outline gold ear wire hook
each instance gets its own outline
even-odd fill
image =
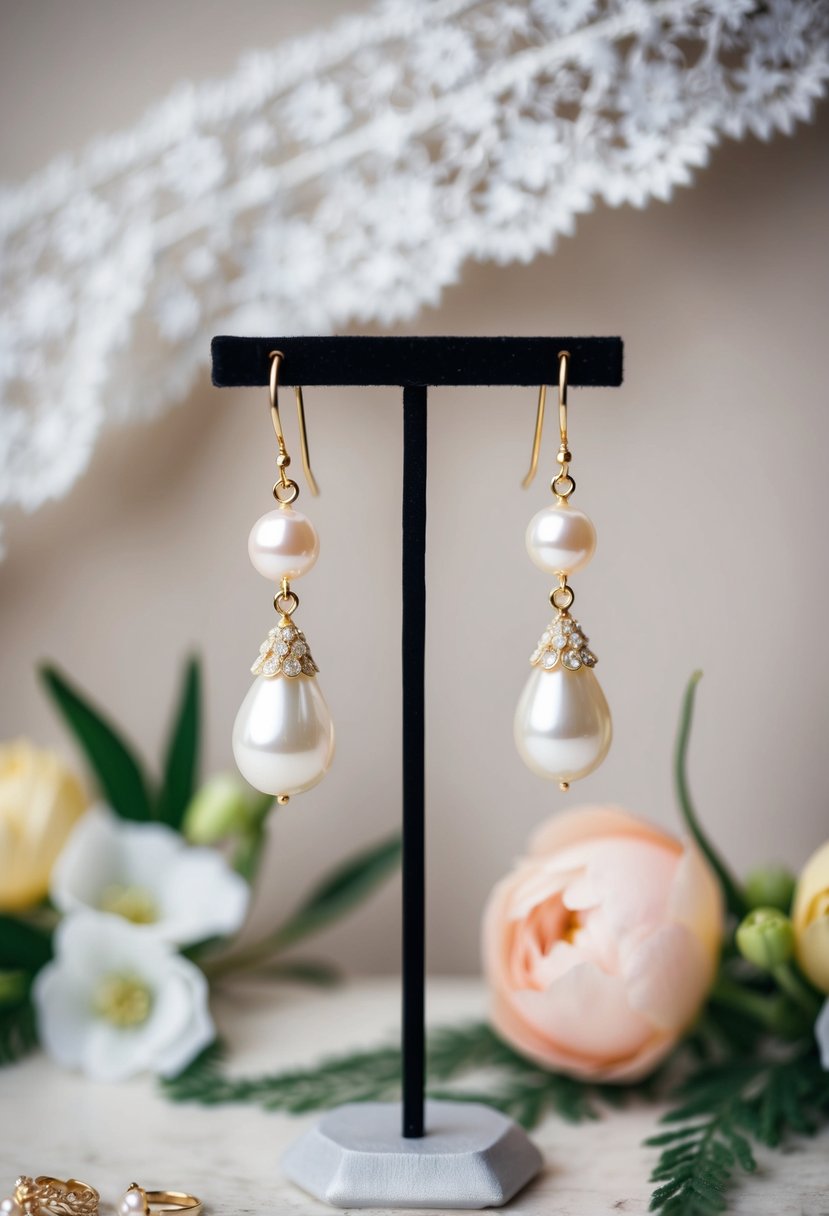
[[[559,378],[558,382],[559,396],[560,454],[567,453],[567,390],[570,353],[562,350],[559,354]],[[540,451],[546,403],[546,385],[540,385],[530,465],[521,485],[525,489],[530,486],[536,475]]]
[[[290,460],[287,450],[278,406],[278,385],[280,368],[285,356],[281,351],[273,351],[268,355],[271,360],[269,382],[270,404],[272,420],[279,448],[279,464],[281,485],[287,486],[288,481],[285,469]],[[295,393],[299,430],[302,465],[312,495],[319,496],[318,485],[311,469],[304,404],[301,386],[295,386]]]

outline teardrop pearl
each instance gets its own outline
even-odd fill
[[[583,512],[562,500],[537,512],[528,524],[525,540],[528,553],[535,565],[545,572],[571,574],[585,567],[594,555],[596,544],[596,532],[592,520]]]
[[[291,795],[310,789],[322,779],[330,767],[334,752],[334,729],[329,709],[315,677],[285,677],[267,678],[259,675],[249,690],[238,712],[233,728],[232,745],[235,759],[240,772],[250,785],[264,793],[276,795]]]
[[[287,506],[283,506],[268,512],[258,519],[251,530],[248,543],[249,556],[256,570],[266,578],[278,582],[285,578],[289,580],[296,579],[311,569],[316,562],[319,554],[319,539],[315,527],[305,515]]]
[[[594,672],[586,667],[569,672],[559,666],[550,671],[535,666],[527,681],[517,707],[514,720],[514,735],[519,754],[531,770],[541,777],[566,784],[587,775],[601,764],[609,749],[612,737],[612,726],[609,707]]]

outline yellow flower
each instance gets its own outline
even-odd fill
[[[813,854],[804,867],[796,889],[792,916],[796,939],[796,957],[801,968],[810,981],[821,991],[829,993],[829,841]]]
[[[47,894],[51,869],[72,828],[87,807],[87,800],[79,782],[54,752],[34,747],[29,741],[22,739],[0,746],[0,911],[19,911],[40,902]]]

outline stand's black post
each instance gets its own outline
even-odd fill
[[[427,456],[427,390],[425,386],[408,386],[403,391],[404,418],[402,544],[403,619],[402,624],[403,749],[402,960],[402,1047],[403,1137],[416,1138],[424,1135],[425,1041],[425,865],[424,694],[426,601],[425,575]]]

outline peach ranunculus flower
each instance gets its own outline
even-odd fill
[[[497,1032],[520,1053],[550,1069],[582,1078],[606,1081],[633,1081],[650,1073],[695,1020],[716,974],[723,931],[722,897],[715,876],[696,847],[616,807],[585,807],[556,815],[534,837],[529,856],[493,890],[484,918],[484,964],[492,992],[492,1021]]]
[[[38,903],[47,896],[52,867],[70,832],[87,808],[88,801],[79,781],[54,752],[36,747],[26,739],[18,740],[0,745],[0,912],[21,911]]]
[[[829,842],[825,842],[808,860],[799,877],[793,904],[792,914],[796,943],[796,958],[801,968],[811,982],[823,992],[829,994]]]

